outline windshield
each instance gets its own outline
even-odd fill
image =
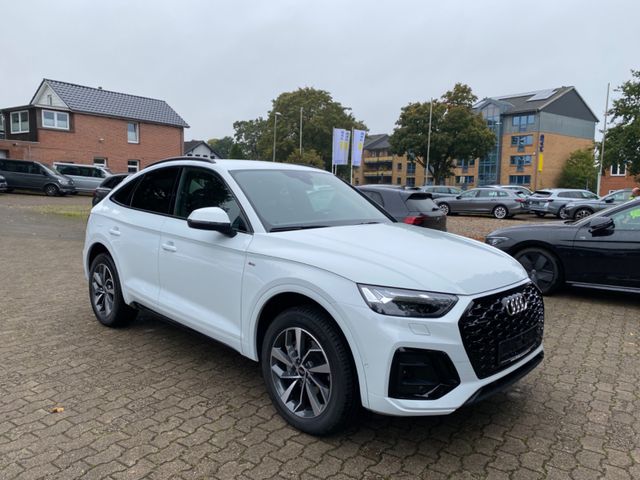
[[[45,164],[39,164],[42,168],[44,170],[50,174],[54,176],[59,176],[61,175],[58,171],[53,169],[47,165]]]
[[[230,172],[249,200],[267,231],[281,231],[308,228],[369,223],[392,223],[390,219],[358,192],[328,172],[300,170],[241,170]]]

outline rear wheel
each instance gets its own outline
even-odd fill
[[[133,308],[128,306],[123,299],[121,286],[115,265],[111,257],[106,254],[98,254],[91,264],[89,275],[89,289],[91,304],[93,310],[96,317],[103,325],[116,328],[127,325],[135,318],[137,311]]]
[[[508,215],[508,211],[506,207],[502,205],[498,205],[493,209],[492,213],[495,218],[499,219],[503,219],[507,217]]]
[[[443,202],[444,203],[439,203],[438,206],[442,212],[446,215],[449,215],[450,213],[450,208],[448,204]]]
[[[587,217],[593,214],[593,213],[590,209],[584,208],[580,208],[582,209],[579,209],[575,212],[574,217],[575,220],[579,220]]]
[[[569,216],[566,211],[565,207],[562,207],[559,211],[557,215],[557,217],[561,219],[566,220],[570,217]]]
[[[559,263],[555,256],[547,250],[540,248],[527,248],[517,253],[514,257],[522,264],[530,278],[540,289],[542,293],[546,295],[552,293],[559,287],[562,282],[562,275]]]
[[[262,346],[261,357],[262,374],[269,394],[277,410],[289,424],[309,434],[324,435],[343,428],[353,416],[358,406],[356,377],[348,348],[337,327],[326,313],[316,308],[301,306],[288,309],[278,315],[266,331]]]
[[[60,189],[54,184],[48,184],[44,187],[44,191],[47,196],[56,196],[60,195]]]

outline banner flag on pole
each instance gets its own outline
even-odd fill
[[[333,138],[332,161],[332,165],[344,165],[348,163],[348,157],[350,136],[350,132],[344,129],[333,128]]]
[[[362,130],[354,130],[353,133],[354,136],[352,144],[351,158],[352,166],[360,166],[362,157],[364,143],[366,135],[366,131]]]

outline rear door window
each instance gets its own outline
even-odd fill
[[[363,191],[364,194],[379,205],[384,206],[384,201],[382,195],[378,192],[367,191]]]

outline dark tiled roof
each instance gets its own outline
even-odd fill
[[[43,83],[47,83],[68,107],[72,111],[141,121],[146,122],[176,126],[188,128],[189,126],[165,101],[115,92],[47,79],[43,79]]]
[[[390,135],[386,134],[377,134],[373,135],[366,135],[365,141],[363,149],[368,150],[387,149],[391,147],[388,141]]]
[[[574,87],[566,87],[561,87],[524,93],[492,97],[489,98],[508,105],[506,114],[536,111],[555,101]]]

